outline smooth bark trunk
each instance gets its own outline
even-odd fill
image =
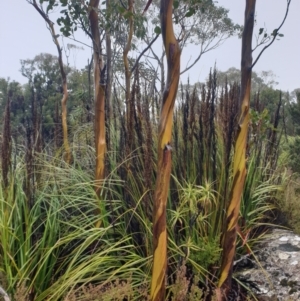
[[[154,199],[153,222],[153,266],[151,284],[151,301],[165,301],[165,281],[167,266],[167,240],[166,217],[166,206],[169,189],[170,176],[171,170],[171,145],[173,117],[173,112],[178,86],[180,74],[180,50],[178,42],[174,34],[172,16],[173,4],[173,0],[161,0],[161,24],[163,41],[166,54],[168,69],[167,80],[165,89],[163,95],[159,126],[158,154],[157,175]]]
[[[90,23],[93,42],[93,49],[94,71],[94,89],[95,111],[95,135],[96,155],[95,184],[95,190],[98,197],[99,197],[101,193],[102,183],[105,177],[105,161],[106,147],[105,124],[105,85],[101,77],[101,73],[103,66],[103,61],[101,53],[101,47],[100,34],[98,22],[98,12],[99,0],[90,0],[89,5],[89,19]]]
[[[233,166],[233,182],[230,195],[229,205],[227,210],[225,228],[222,241],[223,249],[221,272],[218,287],[220,288],[221,296],[221,300],[226,300],[231,287],[233,263],[236,249],[236,242],[238,221],[240,209],[240,205],[243,192],[246,173],[246,154],[249,118],[249,117],[251,82],[252,64],[252,41],[256,0],[247,0],[246,4],[244,25],[244,29],[242,38],[241,73],[241,83],[240,102],[241,106],[240,110],[239,127],[235,144]]]
[[[63,136],[63,142],[66,155],[65,159],[68,164],[71,162],[71,152],[69,143],[68,138],[67,115],[67,104],[68,96],[67,79],[63,63],[62,55],[62,51],[59,43],[57,37],[60,35],[56,35],[56,33],[54,27],[54,23],[50,20],[48,16],[39,6],[36,1],[37,0],[33,0],[33,2],[31,3],[38,12],[43,18],[48,25],[53,41],[55,44],[57,48],[58,54],[58,62],[59,64],[62,81],[63,95],[61,102],[62,116],[61,115],[62,120]]]

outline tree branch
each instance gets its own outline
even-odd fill
[[[131,69],[131,73],[133,73],[133,72],[137,66],[139,62],[139,61],[146,51],[149,50],[149,49],[155,41],[156,41],[160,34],[157,34],[155,37],[145,49],[141,52],[134,65]]]
[[[74,38],[68,37],[64,37],[70,39],[74,41],[84,45],[92,49],[93,47],[76,39]]]
[[[274,35],[273,38],[270,43],[263,48],[257,57],[252,65],[251,64],[251,69],[255,66],[261,56],[265,50],[271,46],[275,40],[277,36],[279,31],[283,25],[287,17],[291,0],[287,0],[287,6],[285,15],[283,20],[279,27],[273,31]]]
[[[203,50],[203,45],[201,45],[201,49],[200,53],[197,58],[196,58],[192,64],[187,67],[182,71],[181,71],[180,75],[181,75],[192,68],[201,58],[203,54],[205,54],[207,52],[216,48],[223,42],[225,38],[223,40],[222,36],[213,46],[209,47],[212,41],[212,39],[204,48]]]

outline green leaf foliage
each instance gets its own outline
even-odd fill
[[[161,28],[158,26],[156,26],[154,30],[154,31],[156,34],[160,34],[161,32]]]

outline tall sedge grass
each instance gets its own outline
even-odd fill
[[[111,211],[119,212],[122,205],[121,200],[109,200],[112,210],[106,206],[108,200],[96,202],[93,187],[94,183],[82,172],[69,166],[62,166],[44,161],[38,161],[42,168],[41,185],[36,191],[34,206],[30,207],[24,193],[22,185],[24,181],[25,167],[20,158],[20,162],[16,167],[5,197],[2,188],[0,194],[1,200],[0,227],[1,247],[0,251],[1,261],[1,272],[5,275],[8,291],[12,292],[21,284],[25,284],[30,300],[58,300],[70,290],[89,283],[109,283],[119,278],[127,279],[131,277],[133,286],[139,285],[141,279],[146,279],[149,269],[149,258],[140,256],[135,250],[132,237],[124,227],[125,215],[131,215],[126,211],[119,215]],[[103,227],[98,229],[93,226],[97,217],[93,213],[98,206],[102,207],[102,215]],[[117,216],[113,223],[109,220],[112,215]]]
[[[93,180],[94,156],[92,124],[71,123],[73,162],[69,166],[61,159],[63,152],[51,144],[46,146],[43,152],[33,151],[34,145],[27,144],[27,150],[22,146],[16,148],[14,167],[8,175],[7,187],[1,186],[0,195],[0,271],[3,287],[11,295],[19,296],[22,288],[28,300],[88,300],[88,294],[107,294],[119,291],[120,301],[124,296],[129,300],[147,300],[152,260],[152,222],[153,186],[156,176],[156,160],[158,101],[159,95],[146,93],[150,88],[147,83],[137,86],[138,78],[132,90],[133,98],[130,126],[133,130],[129,134],[120,96],[115,89],[112,101],[109,135],[110,146],[106,160],[106,179],[101,183],[103,188],[100,197],[96,196],[94,188],[97,183]],[[173,150],[172,174],[167,209],[168,251],[168,297],[176,301],[179,279],[195,290],[204,288],[207,293],[214,287],[219,267],[220,243],[231,183],[232,146],[235,138],[239,88],[236,84],[227,84],[222,88],[217,86],[216,71],[210,74],[207,85],[182,86],[174,113]],[[251,249],[256,238],[272,221],[275,202],[282,180],[276,171],[277,157],[276,147],[279,137],[274,138],[278,132],[278,113],[272,124],[265,111],[253,111],[248,146],[248,170],[239,221],[240,230],[239,253],[246,252],[243,244],[247,243]],[[93,227],[100,217],[101,228]],[[101,216],[95,216],[96,211],[101,212]],[[29,141],[33,142],[29,132]]]

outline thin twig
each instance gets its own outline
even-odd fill
[[[157,39],[158,38],[160,34],[157,34],[156,36],[150,43],[140,54],[131,70],[131,73],[133,73],[133,72],[137,66],[139,62],[139,61],[144,54],[152,45]]]
[[[287,17],[291,0],[287,0],[287,6],[285,15],[283,20],[279,27],[273,31],[274,35],[273,38],[270,43],[263,48],[257,57],[254,62],[251,66],[251,70],[253,68],[261,56],[264,51],[269,47],[272,45],[276,38],[279,32],[279,31],[283,25]]]

